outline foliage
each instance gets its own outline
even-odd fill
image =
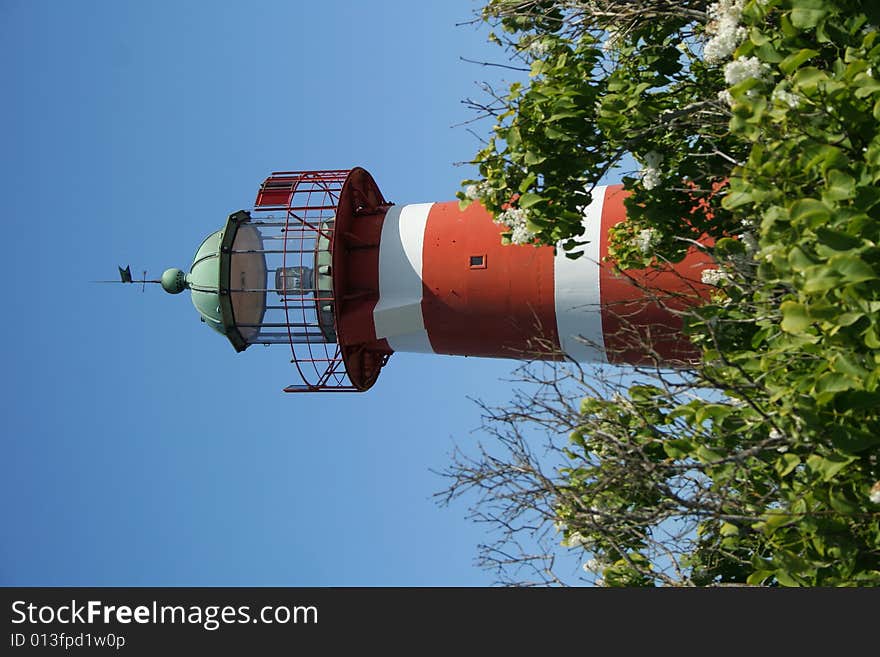
[[[572,419],[565,465],[546,488],[564,542],[591,554],[605,585],[749,583],[756,585],[880,585],[880,234],[880,11],[872,2],[817,0],[636,1],[490,0],[482,15],[503,34],[495,39],[531,65],[529,84],[516,83],[488,109],[496,120],[489,143],[474,158],[482,179],[465,181],[462,203],[480,200],[508,229],[508,241],[557,245],[575,254],[590,187],[629,154],[644,166],[639,174],[626,177],[628,219],[612,235],[612,263],[623,269],[680,260],[688,244],[700,238],[718,262],[717,294],[687,317],[687,333],[703,350],[703,360],[673,386],[664,372],[616,396],[588,394]],[[672,519],[684,521],[692,533],[664,543],[657,538]]]

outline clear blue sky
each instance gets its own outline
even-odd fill
[[[1,585],[277,585],[281,586],[486,585],[494,580],[474,565],[477,543],[486,540],[485,529],[467,522],[465,504],[442,509],[431,498],[445,483],[431,472],[447,465],[454,440],[473,443],[480,413],[468,396],[503,401],[512,362],[395,353],[375,388],[364,395],[284,395],[281,388],[297,380],[284,348],[253,348],[242,354],[200,323],[187,295],[170,297],[157,288],[91,284],[92,280],[116,277],[117,263],[156,278],[168,266],[188,267],[197,245],[234,210],[251,207],[258,184],[273,169],[366,167],[389,199],[402,203],[450,200],[471,169],[454,165],[471,157],[479,145],[458,123],[472,117],[460,100],[478,93],[474,83],[499,73],[460,61],[460,57],[504,61],[501,51],[486,42],[484,29],[463,25],[481,4],[470,0],[273,2],[0,0],[2,173],[7,278],[2,326],[3,358],[0,577]]]

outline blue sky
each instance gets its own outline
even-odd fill
[[[466,504],[439,508],[431,496],[445,485],[433,472],[447,465],[453,442],[474,443],[480,412],[469,396],[501,402],[514,362],[395,353],[373,390],[363,395],[284,395],[281,388],[297,380],[284,348],[253,348],[241,354],[201,324],[186,294],[171,298],[159,289],[89,283],[116,276],[117,263],[157,278],[167,266],[187,269],[197,245],[233,211],[251,206],[259,183],[271,170],[366,167],[391,201],[406,203],[450,200],[472,169],[455,165],[472,157],[479,144],[458,123],[473,117],[460,100],[479,93],[474,83],[500,73],[459,59],[505,61],[482,27],[461,26],[482,3],[463,1],[179,2],[0,0],[2,168],[7,274],[2,332],[3,356],[0,585],[76,585],[481,586],[494,580],[475,566],[476,544],[487,539],[484,528],[466,521]]]

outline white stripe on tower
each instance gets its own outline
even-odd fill
[[[425,328],[421,305],[423,290],[422,276],[423,262],[423,247],[426,223],[433,203],[424,203],[401,206],[394,206],[387,211],[383,222],[379,252],[379,299],[373,311],[374,324],[377,339],[385,338],[394,351],[425,353],[434,353]]]
[[[585,232],[582,238],[589,242],[583,247],[584,253],[579,259],[566,258],[564,249],[558,246],[554,266],[555,310],[561,350],[572,359],[579,362],[607,362],[601,315],[601,298],[599,272],[602,213],[606,191],[606,186],[596,186],[592,192],[592,202],[586,209],[584,219]]]

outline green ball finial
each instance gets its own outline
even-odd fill
[[[183,291],[187,288],[186,276],[184,272],[177,268],[171,268],[164,271],[161,278],[161,284],[163,289],[170,294],[177,294]]]

